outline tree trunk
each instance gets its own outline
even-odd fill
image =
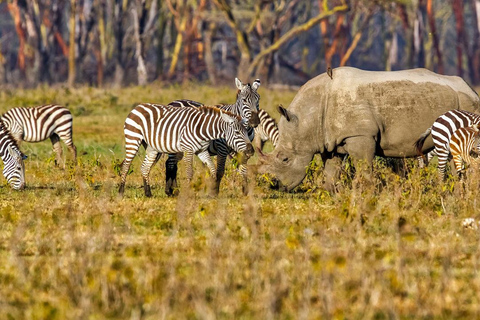
[[[407,68],[414,68],[414,52],[415,54],[414,45],[414,33],[410,24],[410,20],[408,14],[407,9],[405,4],[398,4],[399,13],[399,17],[400,16],[405,33],[405,40],[406,44],[405,46],[406,50],[407,62]]]
[[[135,55],[137,59],[137,68],[138,84],[142,86],[146,85],[147,81],[147,72],[145,63],[144,59],[143,46],[143,42],[141,38],[140,26],[138,12],[136,4],[134,4],[132,10],[134,29],[135,40],[136,46]]]
[[[433,46],[435,51],[437,61],[437,69],[436,71],[441,74],[444,74],[444,69],[442,55],[440,48],[440,46],[436,28],[435,19],[435,13],[433,5],[433,0],[427,0],[427,16],[430,30],[430,34],[432,35]]]
[[[240,53],[240,60],[237,72],[238,77],[243,81],[247,81],[251,73],[250,70],[248,71],[250,64],[252,54],[251,53],[251,49],[247,34],[244,30],[239,24],[236,20],[233,14],[231,6],[227,2],[226,0],[213,0],[219,9],[223,12],[227,19],[228,23],[233,30],[235,34],[237,43]]]
[[[18,65],[22,79],[24,81],[26,74],[25,65],[25,53],[26,37],[26,33],[22,25],[21,17],[20,13],[20,9],[18,5],[18,0],[14,0],[13,2],[7,2],[7,6],[14,21],[16,33],[17,33],[19,41],[18,56]]]
[[[6,79],[5,64],[5,58],[2,54],[2,50],[1,41],[0,43],[0,86],[5,83],[6,83]],[[1,32],[0,35],[1,37]]]
[[[76,4],[76,0],[71,0],[71,12],[69,25],[70,29],[69,51],[68,86],[73,87],[75,83],[76,71],[75,47],[75,33],[76,35],[75,28]]]
[[[215,22],[210,22],[208,25],[204,35],[205,43],[205,56],[204,58],[209,79],[210,83],[215,86],[217,84],[216,77],[216,73],[215,64],[212,51],[212,40],[214,36],[216,30],[216,26]]]
[[[424,17],[425,7],[424,0],[419,0],[417,9],[415,14],[414,37],[414,44],[415,52],[416,66],[420,68],[425,68],[425,59],[424,38],[425,30]]]
[[[456,24],[455,24],[457,35],[456,45],[457,57],[457,75],[463,78],[463,50],[462,50],[464,39],[464,30],[463,9],[462,0],[452,0],[452,8],[454,13]]]
[[[180,23],[179,30],[177,30],[177,35],[174,48],[172,55],[171,64],[168,73],[168,78],[172,78],[173,75],[176,69],[179,58],[180,53],[183,41],[183,35],[185,31],[187,20],[185,17],[182,17]]]
[[[159,12],[159,16],[157,22],[157,39],[158,43],[157,52],[157,58],[156,65],[155,78],[159,78],[163,76],[164,62],[164,45],[163,43],[164,39],[167,20],[166,14],[162,10],[161,5],[163,0],[158,0]]]
[[[113,87],[117,88],[122,86],[124,79],[125,72],[123,58],[123,42],[124,34],[123,23],[124,13],[126,9],[127,5],[127,1],[122,2],[118,1],[115,4],[113,19],[113,27],[115,42],[115,52],[114,50],[115,58],[115,68],[113,82]]]
[[[470,0],[471,9],[472,11],[473,21],[474,25],[472,26],[473,34],[472,60],[473,78],[471,80],[474,85],[480,85],[480,0]]]

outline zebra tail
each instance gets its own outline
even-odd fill
[[[430,127],[424,132],[414,144],[414,146],[419,156],[423,156],[422,148],[427,137],[431,134],[432,128],[433,127]]]

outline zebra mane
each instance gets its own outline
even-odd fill
[[[206,105],[199,107],[198,110],[203,113],[209,115],[211,114],[216,115],[220,115],[220,113],[223,113],[240,121],[243,119],[241,117],[228,111],[224,110],[221,109],[216,106],[204,106]]]
[[[0,135],[4,134],[8,136],[9,139],[18,150],[20,150],[20,149],[17,142],[14,138],[10,131],[4,123],[3,118],[4,114],[3,113],[0,117]]]

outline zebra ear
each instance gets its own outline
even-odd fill
[[[294,114],[290,112],[281,105],[280,104],[277,108],[278,112],[283,116],[285,117],[288,122],[292,121],[293,120],[297,120],[297,118]]]
[[[19,153],[14,149],[10,146],[8,146],[7,149],[8,152],[12,157],[17,158],[19,157]]]
[[[257,79],[252,83],[252,89],[256,91],[260,85],[260,81],[261,80]]]
[[[235,83],[238,90],[242,90],[243,86],[242,82],[237,78],[235,78]]]
[[[231,117],[228,115],[222,112],[220,112],[222,119],[226,122],[228,123],[232,123],[236,120],[232,117]]]

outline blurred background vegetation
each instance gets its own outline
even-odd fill
[[[458,75],[475,85],[480,85],[480,0],[241,0],[0,0],[0,85],[29,87],[44,84],[67,83],[71,86],[78,84],[105,86],[143,85],[152,81],[181,82],[194,80],[216,85],[237,76],[246,81],[258,76],[264,83],[298,85],[329,68],[348,65],[370,70],[392,70],[422,67],[444,74]]]

